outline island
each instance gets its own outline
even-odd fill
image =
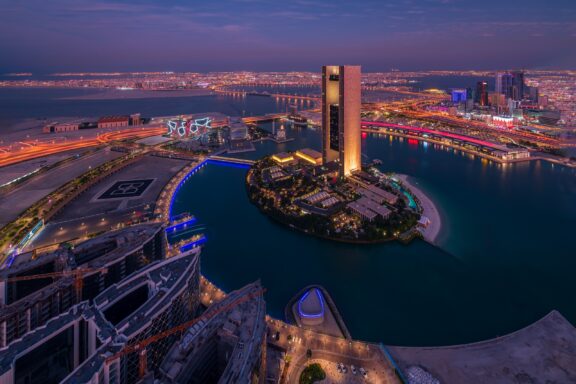
[[[423,207],[419,199],[403,181],[401,177],[381,172],[373,163],[347,177],[338,177],[338,166],[336,162],[323,164],[321,153],[310,149],[303,149],[289,153],[278,153],[258,160],[247,173],[246,184],[249,200],[271,219],[308,234],[327,239],[353,243],[367,243],[399,240],[406,243],[417,237],[423,237],[425,231],[431,220],[423,214]]]

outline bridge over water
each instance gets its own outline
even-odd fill
[[[214,161],[223,163],[236,164],[251,166],[255,163],[255,161],[247,159],[229,157],[214,155],[216,156],[211,156],[206,160],[210,161]]]

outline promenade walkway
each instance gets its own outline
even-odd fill
[[[406,175],[398,174],[394,176],[403,182],[418,199],[423,209],[422,215],[427,217],[430,221],[429,225],[425,228],[422,229],[423,236],[425,240],[435,245],[442,226],[442,222],[440,214],[435,204],[418,186],[417,181]]]

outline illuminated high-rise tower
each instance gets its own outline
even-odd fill
[[[516,71],[512,72],[496,72],[496,85],[495,89],[496,93],[500,94],[504,94],[508,98],[514,100],[519,101],[523,99],[525,95],[524,72],[520,71]]]
[[[481,106],[488,106],[488,83],[484,81],[477,82],[475,97],[475,102],[479,104]]]
[[[322,130],[323,144],[322,153],[324,163],[339,160],[339,173],[341,177],[350,175],[352,171],[361,170],[361,135],[360,126],[361,90],[361,66],[323,66],[322,75]]]

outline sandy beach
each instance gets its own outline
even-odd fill
[[[437,245],[436,242],[442,226],[441,217],[437,208],[433,201],[418,187],[418,182],[406,175],[400,174],[394,175],[403,182],[414,194],[419,200],[423,208],[423,212],[422,215],[427,217],[430,221],[428,227],[423,230],[423,235],[425,240],[433,244]]]

